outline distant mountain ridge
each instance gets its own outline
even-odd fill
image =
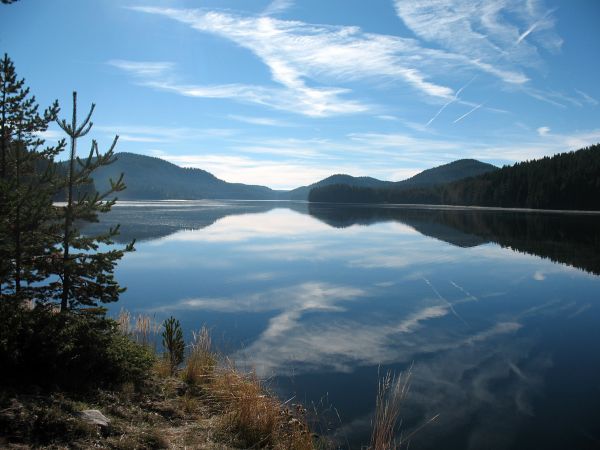
[[[112,164],[98,169],[93,175],[95,189],[102,191],[109,188],[109,179],[117,179],[121,173],[125,174],[126,190],[119,193],[119,200],[209,199],[270,200],[307,200],[312,189],[338,185],[344,185],[362,188],[401,188],[430,186],[443,182],[452,181],[496,170],[495,166],[475,160],[460,160],[424,171],[406,180],[395,182],[379,180],[371,177],[356,177],[344,174],[335,174],[308,186],[304,186],[288,191],[274,190],[264,186],[227,182],[202,169],[183,168],[160,158],[125,152],[115,154],[117,160]]]
[[[554,155],[536,160],[522,162],[478,175],[447,182],[428,185],[374,188],[343,185],[333,185],[314,188],[309,194],[309,201],[318,202],[347,203],[379,203],[481,206],[489,207],[600,211],[600,143],[579,150]]]

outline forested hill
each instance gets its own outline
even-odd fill
[[[201,169],[183,168],[159,158],[124,152],[115,154],[116,160],[113,164],[101,168],[94,173],[94,187],[101,192],[109,188],[109,178],[116,180],[123,172],[127,189],[117,195],[121,200],[180,199],[234,199],[257,200],[307,200],[310,192],[313,188],[334,185],[343,185],[368,188],[422,187],[475,175],[491,170],[498,170],[495,166],[474,160],[462,160],[424,171],[407,180],[396,182],[384,181],[369,177],[357,177],[341,174],[333,175],[309,186],[303,186],[290,191],[276,191],[264,186],[248,185],[237,183],[228,183]]]
[[[401,188],[411,188],[429,186],[460,180],[468,177],[472,177],[497,170],[496,166],[473,159],[462,159],[443,165],[425,170],[406,180],[394,183],[394,187]]]
[[[532,161],[523,162],[481,175],[457,181],[428,187],[402,188],[365,188],[337,185],[313,189],[308,197],[310,201],[361,203],[407,203],[510,207],[542,209],[600,210],[600,145],[597,144],[577,151],[565,153]]]
[[[288,198],[294,200],[306,200],[313,189],[322,187],[338,185],[345,185],[354,188],[388,188],[392,189],[397,188],[408,188],[428,186],[443,183],[477,175],[499,169],[495,166],[472,159],[464,159],[455,161],[451,163],[425,170],[414,176],[405,180],[396,182],[384,181],[370,177],[354,177],[349,175],[337,174],[324,179],[311,185],[300,187],[291,191],[287,194]]]
[[[369,177],[355,177],[344,174],[336,174],[307,186],[303,186],[289,191],[285,196],[291,200],[307,200],[310,191],[316,187],[320,187],[340,184],[361,187],[368,187],[372,188],[392,186],[395,183],[388,181],[384,181]]]
[[[279,196],[278,192],[263,186],[248,185],[237,183],[228,183],[201,169],[183,168],[158,158],[130,153],[117,153],[117,159],[113,164],[98,169],[94,174],[94,183],[97,190],[102,191],[109,187],[109,178],[117,179],[121,173],[125,173],[126,190],[119,193],[119,198],[123,200],[132,199],[201,199],[205,198],[216,199],[275,199]]]

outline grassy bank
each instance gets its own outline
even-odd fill
[[[123,449],[170,448],[232,448],[312,449],[318,446],[308,427],[303,407],[297,405],[285,405],[269,392],[255,374],[241,372],[229,361],[212,352],[208,330],[200,330],[188,346],[185,361],[173,370],[167,358],[155,352],[153,344],[159,329],[149,318],[121,315],[118,322],[94,315],[69,313],[68,317],[48,310],[2,305],[1,322],[11,325],[0,332],[0,356],[4,371],[0,394],[0,447],[29,448],[100,448]],[[111,422],[106,426],[89,424],[80,414],[86,410],[98,410]]]
[[[150,449],[175,448],[232,449],[262,448],[286,450],[303,450],[335,448],[335,444],[312,433],[303,405],[280,401],[253,372],[244,372],[237,369],[232,361],[217,354],[212,348],[210,334],[205,327],[194,333],[184,352],[181,335],[181,359],[175,360],[167,345],[164,353],[157,352],[157,339],[162,334],[164,345],[167,320],[162,326],[145,316],[134,317],[123,311],[116,321],[106,317],[103,310],[82,310],[63,313],[41,306],[32,309],[19,304],[0,301],[0,366],[0,448],[82,449],[93,448],[116,449]],[[408,393],[410,370],[406,376],[397,378],[388,373],[380,382],[369,450],[386,450],[404,448],[413,435],[396,437],[400,406]],[[108,423],[93,424],[81,414],[90,410],[99,412]]]

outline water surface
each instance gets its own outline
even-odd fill
[[[331,427],[331,434],[344,447],[358,448],[368,443],[378,375],[388,370],[399,372],[412,366],[412,388],[402,411],[405,434],[439,413],[439,418],[411,439],[411,449],[600,448],[600,216],[429,208],[383,207],[341,207],[288,202],[139,202],[118,204],[104,222],[121,223],[122,242],[137,236],[136,252],[127,255],[118,266],[117,279],[129,289],[111,310],[117,313],[120,307],[156,315],[158,321],[172,314],[180,319],[188,334],[206,323],[221,347],[240,364],[255,368],[284,399],[294,398],[310,406],[313,402],[335,408],[322,413],[322,430]]]

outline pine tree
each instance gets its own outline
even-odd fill
[[[64,147],[64,141],[53,147],[43,147],[44,141],[39,136],[56,117],[59,109],[56,101],[41,114],[34,97],[25,86],[25,80],[17,78],[15,67],[6,53],[0,63],[0,237],[0,297],[28,298],[43,297],[47,288],[38,283],[47,278],[47,262],[51,257],[56,237],[53,220],[54,212],[52,201],[55,188],[55,175],[53,159]]]
[[[66,205],[60,208],[60,214],[63,227],[61,249],[62,256],[58,262],[57,273],[60,279],[52,285],[56,299],[60,299],[62,312],[77,306],[97,306],[98,302],[108,302],[117,301],[120,293],[124,291],[114,278],[114,269],[117,262],[128,251],[133,251],[133,242],[121,249],[112,248],[106,251],[100,251],[100,245],[112,246],[119,227],[110,228],[105,234],[88,236],[81,233],[77,225],[82,222],[97,222],[99,213],[108,212],[115,203],[117,198],[108,199],[111,195],[124,189],[123,173],[117,181],[110,180],[110,188],[105,192],[88,192],[83,189],[93,183],[92,174],[97,168],[110,164],[115,161],[114,150],[119,136],[116,136],[107,152],[103,154],[99,153],[97,141],[92,140],[90,151],[86,159],[82,159],[77,156],[77,148],[78,140],[88,134],[92,127],[91,117],[95,107],[93,103],[84,121],[78,124],[77,115],[77,93],[73,92],[73,116],[69,124],[65,119],[56,121],[70,139],[70,151],[64,183],[66,194]]]

